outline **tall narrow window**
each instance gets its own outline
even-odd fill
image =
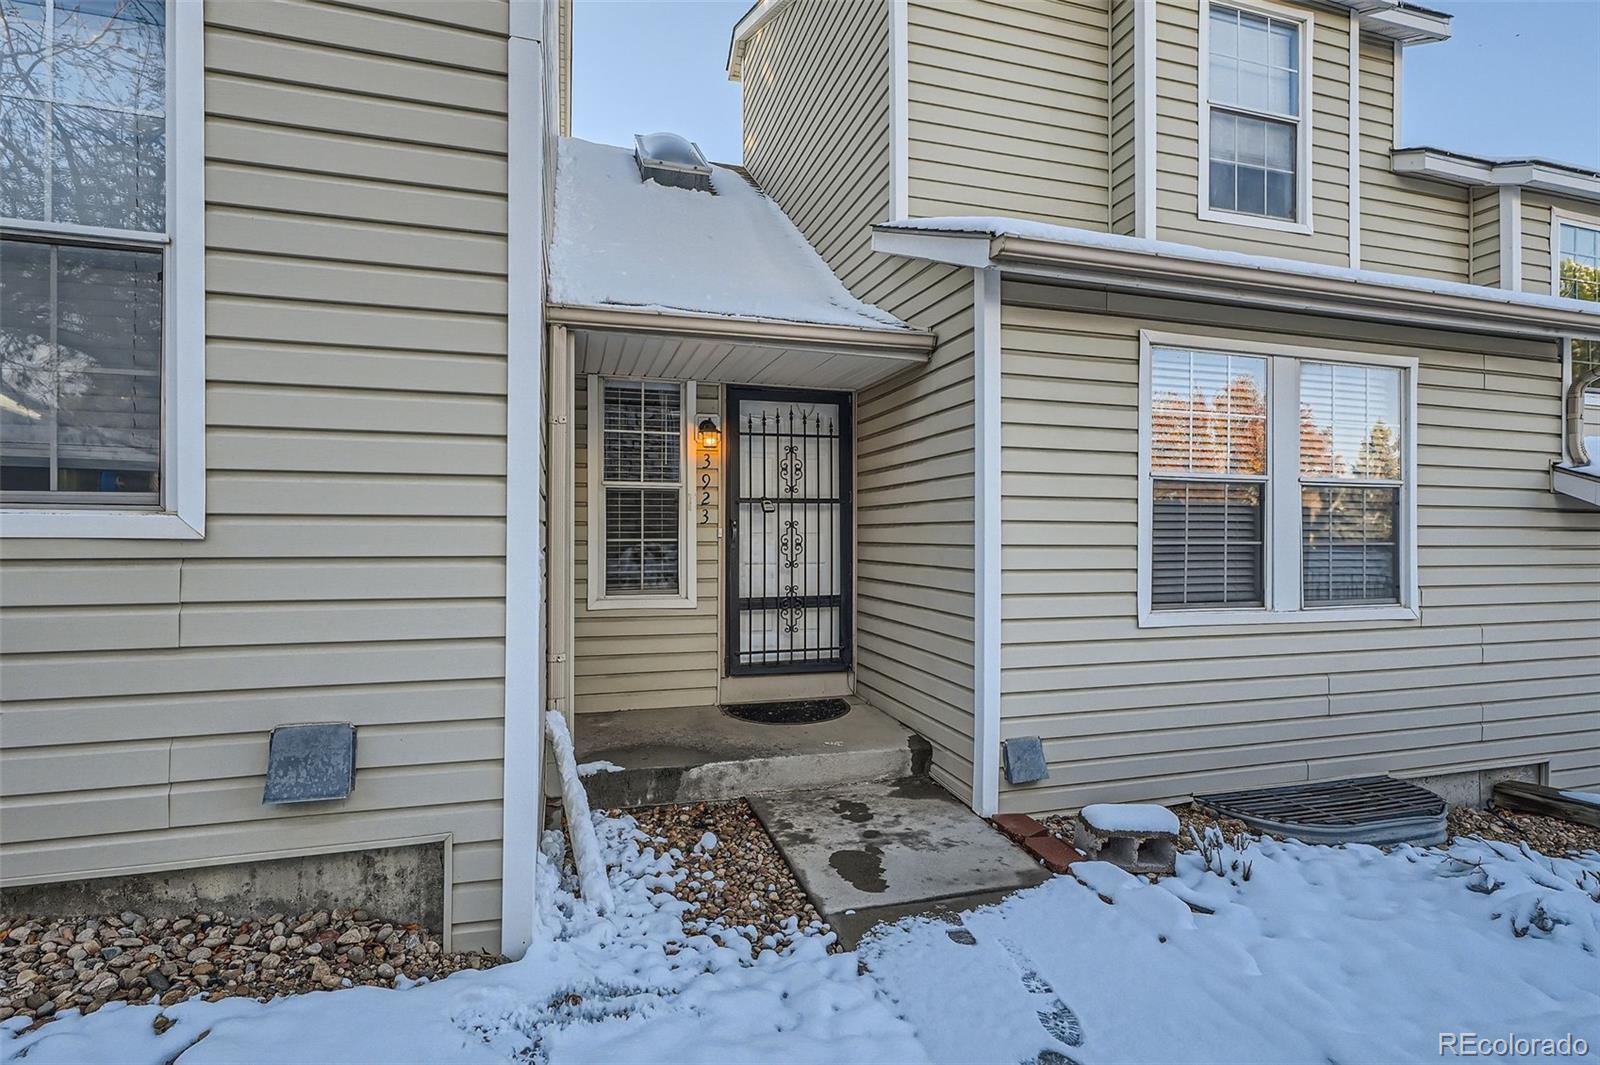
[[[1300,221],[1302,125],[1302,23],[1213,3],[1207,13],[1207,114],[1202,116],[1208,131],[1207,204],[1213,210],[1286,222]]]
[[[1300,430],[1302,601],[1307,606],[1346,604],[1396,603],[1399,599],[1399,517],[1401,484],[1401,372],[1394,368],[1306,362],[1300,368]]]
[[[1414,371],[1392,358],[1352,354],[1336,360],[1298,353],[1275,354],[1265,345],[1240,343],[1247,351],[1207,350],[1182,337],[1155,343],[1147,336],[1141,407],[1140,617],[1143,624],[1211,623],[1308,619],[1347,609],[1353,618],[1414,619],[1412,452],[1409,440]]]
[[[1266,360],[1253,357],[1174,349],[1158,349],[1153,356],[1151,412],[1152,538],[1152,603],[1157,608],[1263,605],[1263,524],[1267,474],[1265,397],[1267,381]]]
[[[8,505],[157,505],[161,502],[164,287],[167,270],[167,18],[163,0],[0,0],[0,397],[0,498]]]
[[[603,592],[606,597],[629,596],[673,597],[680,594],[684,578],[683,512],[684,389],[677,383],[608,379],[601,382],[600,430],[603,503],[603,535],[594,539],[604,548]]]

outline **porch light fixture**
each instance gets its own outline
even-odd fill
[[[700,450],[707,452],[714,452],[718,450],[720,445],[720,431],[717,421],[714,417],[706,417],[699,422],[696,433],[697,444]]]

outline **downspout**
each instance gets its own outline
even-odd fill
[[[1595,366],[1573,379],[1565,398],[1565,419],[1567,451],[1570,463],[1575,466],[1587,466],[1596,458],[1589,453],[1584,432],[1584,418],[1587,392],[1591,389],[1600,388],[1600,366]]]
[[[547,708],[563,715],[570,731],[574,723],[571,693],[572,641],[574,605],[573,582],[574,535],[574,458],[571,421],[574,385],[572,358],[575,337],[566,326],[551,325],[548,347],[549,381],[549,415],[547,524],[549,528],[547,558]]]

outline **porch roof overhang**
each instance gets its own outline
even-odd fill
[[[933,333],[923,330],[874,328],[688,313],[661,309],[580,306],[552,304],[547,307],[547,321],[571,329],[578,337],[575,368],[578,372],[689,380],[708,383],[788,385],[855,390],[927,363],[937,340]]]
[[[1593,509],[1600,509],[1600,464],[1593,463],[1582,467],[1557,463],[1551,467],[1551,488],[1553,492]]]
[[[874,226],[873,249],[880,252],[976,268],[998,268],[1006,275],[1071,286],[1506,336],[1600,338],[1600,304],[1438,280],[1267,257],[1006,218],[952,217],[894,221]]]
[[[1391,165],[1395,173],[1418,176],[1465,187],[1506,187],[1526,189],[1593,203],[1600,203],[1600,170],[1539,158],[1499,159],[1474,156],[1433,147],[1421,146],[1392,150]]]

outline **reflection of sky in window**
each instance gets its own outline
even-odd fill
[[[1308,448],[1302,450],[1302,470],[1303,474],[1347,476],[1356,474],[1363,443],[1369,440],[1380,423],[1390,429],[1390,453],[1382,457],[1386,466],[1398,462],[1401,376],[1397,369],[1307,362],[1301,367],[1301,405],[1318,431],[1331,439],[1332,469]]]
[[[1152,391],[1155,419],[1152,428],[1152,464],[1156,469],[1249,473],[1262,473],[1265,411],[1266,363],[1263,358],[1176,349],[1159,349],[1153,354]]]

